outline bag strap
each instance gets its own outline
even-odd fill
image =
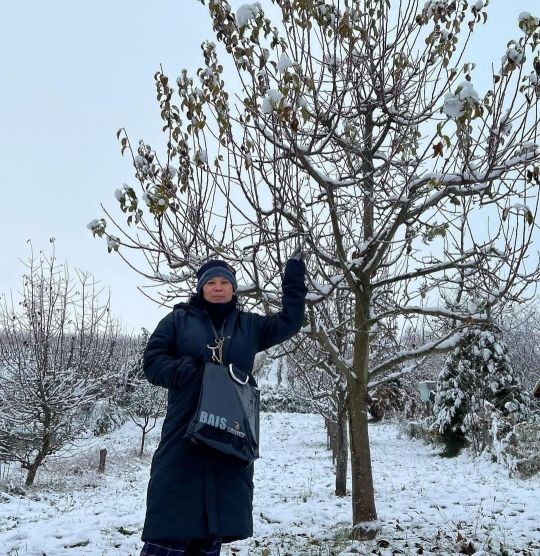
[[[212,361],[217,364],[226,365],[227,358],[231,342],[229,341],[232,337],[234,327],[238,314],[238,310],[234,309],[226,318],[219,332],[216,329],[212,321],[209,317],[205,319],[205,326],[207,330],[207,337],[213,337],[215,341],[215,345],[206,344],[209,350],[207,353],[206,361]]]
[[[248,383],[249,379],[249,375],[248,374],[244,380],[243,380],[236,375],[233,368],[233,364],[232,363],[228,365],[229,371],[229,373],[232,379],[239,384],[243,386],[244,386]]]

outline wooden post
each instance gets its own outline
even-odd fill
[[[99,462],[98,471],[99,472],[103,473],[105,470],[105,462],[107,453],[107,449],[101,449],[100,452],[100,458]]]

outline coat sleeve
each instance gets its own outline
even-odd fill
[[[304,261],[292,260],[287,261],[282,286],[282,310],[274,315],[258,317],[258,324],[259,338],[258,351],[263,351],[290,338],[300,330],[303,321],[305,304],[305,298],[307,291],[304,281],[305,271]]]
[[[177,333],[174,314],[171,313],[161,321],[149,339],[143,358],[143,370],[149,382],[155,385],[170,389],[178,389],[203,375],[203,370],[191,356],[179,357],[175,356],[175,345]]]

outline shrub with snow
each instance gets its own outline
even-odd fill
[[[315,409],[312,403],[307,399],[300,397],[291,390],[280,386],[261,386],[261,411],[272,413],[316,413]]]
[[[444,444],[448,455],[456,453],[465,445],[470,445],[475,453],[479,454],[510,433],[514,425],[525,420],[529,412],[529,398],[522,388],[520,378],[509,363],[507,346],[494,330],[472,327],[464,332],[459,343],[446,360],[445,366],[439,375],[433,411],[435,420],[432,426]],[[493,426],[494,414],[499,416],[496,435]]]
[[[493,410],[491,417],[491,429],[492,445],[488,448],[493,460],[506,466],[512,473],[525,478],[538,474],[540,470],[540,413],[535,413],[530,415],[529,419],[516,424],[508,421],[508,417],[503,416],[500,411]]]
[[[101,399],[96,403],[88,417],[90,425],[90,429],[94,436],[101,436],[112,432],[124,424],[127,420],[127,415],[124,410],[111,400]]]
[[[417,412],[419,404],[414,394],[408,390],[407,386],[399,381],[393,381],[386,383],[382,383],[370,392],[371,401],[369,407],[369,412],[373,420],[379,421],[385,418],[391,418],[401,416],[412,416]]]

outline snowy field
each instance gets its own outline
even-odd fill
[[[403,554],[500,556],[517,554],[540,556],[540,479],[520,480],[510,478],[504,469],[486,461],[473,459],[465,455],[452,459],[442,459],[420,441],[412,441],[400,435],[396,425],[378,424],[370,428],[377,506],[383,529],[376,540],[366,543],[351,543],[346,536],[351,514],[349,498],[337,498],[333,495],[334,479],[330,454],[327,450],[322,418],[314,415],[263,414],[261,425],[262,458],[257,461],[254,504],[255,536],[251,539],[226,546],[222,552],[226,556],[276,556],[297,555],[318,556],[371,554],[386,556]],[[128,424],[78,457],[49,462],[46,469],[39,470],[36,485],[25,493],[17,492],[25,477],[14,469],[0,468],[0,556],[70,556],[74,555],[109,556],[137,556],[142,545],[139,539],[144,513],[144,502],[151,452],[156,446],[158,431],[154,431],[148,446],[148,455],[141,460],[135,456],[139,439],[136,426]],[[106,474],[97,474],[98,452],[102,446],[108,449]]]

